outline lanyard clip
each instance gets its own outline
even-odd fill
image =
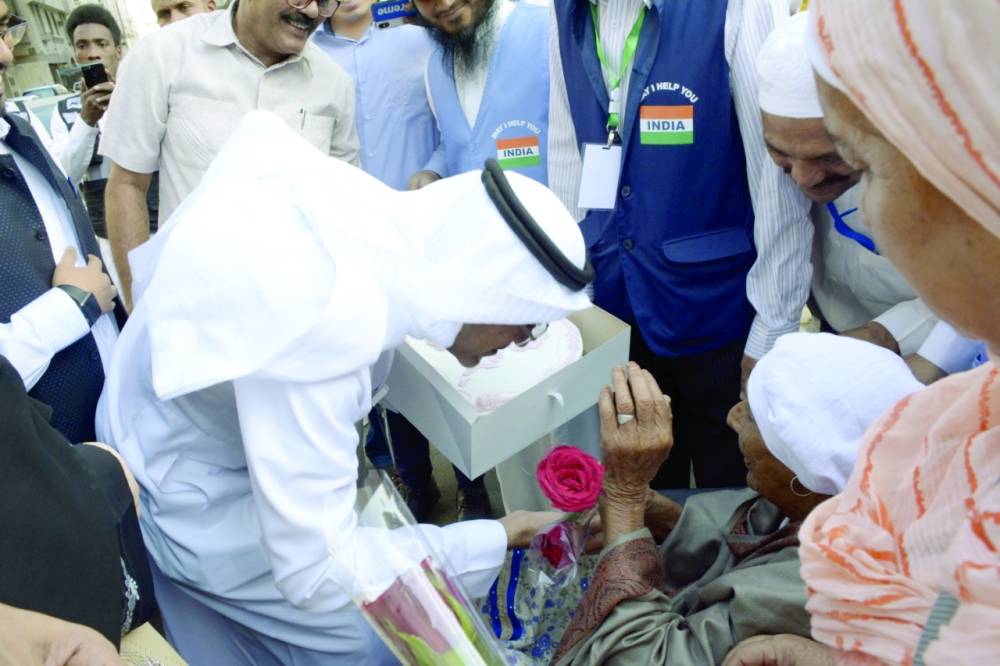
[[[618,137],[617,128],[608,128],[608,136],[606,145],[604,147],[605,151],[609,149],[615,144]]]

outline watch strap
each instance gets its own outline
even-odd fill
[[[89,327],[93,326],[103,313],[96,298],[92,293],[72,285],[62,284],[57,287],[69,295],[77,305],[85,318]]]

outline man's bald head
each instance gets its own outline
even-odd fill
[[[158,23],[161,27],[184,19],[195,14],[214,11],[216,7],[215,0],[151,0],[151,4]]]

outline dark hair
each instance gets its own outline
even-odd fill
[[[111,34],[115,45],[120,47],[121,37],[121,29],[111,13],[102,6],[94,4],[85,4],[79,6],[69,14],[66,24],[66,32],[72,44],[74,30],[82,24],[99,24],[107,27]]]

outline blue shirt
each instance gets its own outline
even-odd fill
[[[424,72],[428,57],[436,46],[424,28],[409,25],[379,30],[372,25],[358,41],[333,34],[327,20],[313,35],[314,42],[355,80],[356,102],[356,127],[361,147],[361,161],[364,170],[395,189],[406,189],[408,178],[423,168],[437,146],[438,134],[434,117],[426,98]]]

